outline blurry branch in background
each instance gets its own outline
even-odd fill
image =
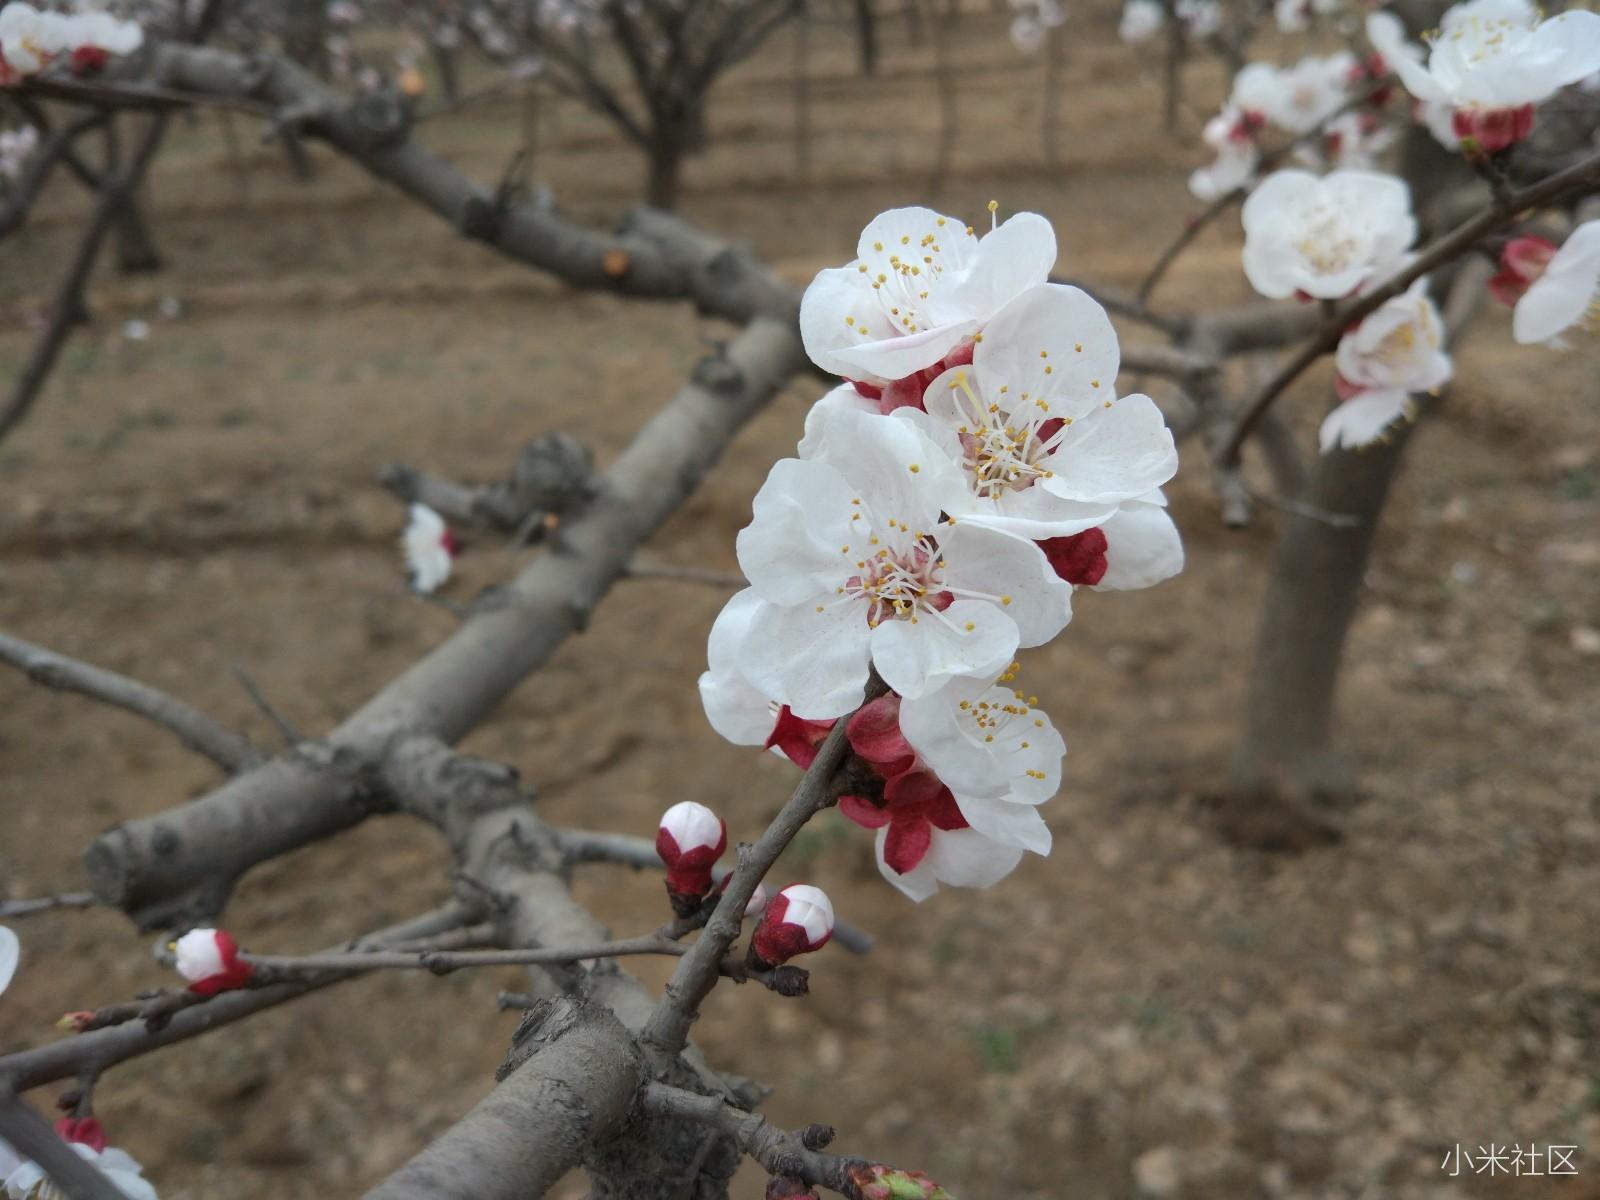
[[[131,678],[65,656],[0,632],[0,660],[19,669],[34,682],[53,689],[76,692],[143,717],[170,730],[187,747],[233,773],[260,762],[264,756],[249,741],[184,702]]]

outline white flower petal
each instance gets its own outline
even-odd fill
[[[1324,454],[1336,448],[1353,449],[1375,442],[1394,422],[1407,415],[1410,405],[1409,395],[1401,390],[1364,392],[1336,406],[1322,424],[1319,434],[1320,447]]]
[[[1120,506],[1116,513],[1102,528],[1107,540],[1107,572],[1093,588],[1097,591],[1133,590],[1152,586],[1181,572],[1184,564],[1184,553],[1181,539],[1175,524],[1162,505],[1138,501],[1130,501]]]

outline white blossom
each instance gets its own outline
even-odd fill
[[[1444,345],[1443,319],[1427,293],[1426,279],[1419,279],[1402,295],[1390,299],[1341,339],[1336,354],[1340,402],[1324,421],[1318,437],[1323,451],[1361,446],[1376,440],[1390,425],[1410,412],[1410,393],[1435,391],[1449,381],[1453,367]]]
[[[0,994],[5,991],[15,974],[20,958],[20,942],[14,931],[7,927],[0,925]]]
[[[449,579],[456,550],[454,539],[442,517],[429,506],[414,502],[409,508],[409,521],[401,539],[401,545],[411,585],[417,591],[425,594],[433,592]]]
[[[1047,642],[1070,620],[1070,586],[1056,577],[1032,542],[974,522],[946,519],[947,505],[959,502],[968,489],[957,467],[908,420],[845,412],[831,425],[826,459],[778,461],[754,501],[754,520],[737,536],[739,563],[764,604],[756,607],[739,652],[742,672],[755,688],[809,719],[839,716],[859,704],[870,663],[901,696],[916,698],[955,675],[996,675],[1018,648]]]
[[[1368,37],[1414,97],[1425,102],[1447,103],[1456,110],[1502,110],[1540,103],[1560,89],[1600,69],[1600,14],[1575,9],[1541,22],[1539,10],[1527,0],[1470,0],[1447,10],[1423,63],[1421,51],[1407,44],[1399,19],[1385,12],[1372,13],[1367,20]]]
[[[914,422],[958,469],[965,487],[943,499],[944,510],[956,517],[1032,539],[1073,534],[1104,523],[1122,501],[1136,499],[1167,482],[1177,470],[1177,451],[1158,407],[1145,395],[1116,398],[1115,381],[1121,358],[1116,333],[1101,306],[1078,288],[1049,284],[1027,293],[992,320],[970,366],[949,369],[928,387],[925,411],[901,408],[890,419]]]
[[[924,698],[901,701],[899,712],[900,729],[925,764],[954,794],[959,805],[969,799],[1005,799],[1031,806],[1049,800],[1060,787],[1061,761],[1067,747],[1045,712],[1037,707],[1037,699],[1006,685],[1015,678],[1010,670],[998,680],[957,679]]]
[[[1522,344],[1549,342],[1579,322],[1600,323],[1600,219],[1579,226],[1550,258],[1542,273],[1517,302],[1513,314],[1513,337]]]
[[[176,970],[188,981],[194,982],[220,974],[229,967],[224,945],[219,941],[217,929],[203,928],[190,931],[178,939],[174,945]]]
[[[142,1176],[142,1166],[130,1155],[115,1146],[98,1151],[82,1142],[68,1143],[77,1154],[98,1169],[129,1200],[157,1200],[157,1190]],[[67,1193],[58,1187],[36,1163],[25,1162],[5,1176],[2,1187],[8,1200],[67,1200]]]
[[[1159,0],[1127,0],[1121,11],[1118,30],[1120,39],[1129,44],[1135,44],[1150,40],[1165,24],[1165,12]]]
[[[17,129],[0,131],[0,177],[13,181],[19,180],[27,160],[37,148],[38,140],[37,129],[30,124]]]
[[[1321,178],[1301,170],[1282,170],[1267,177],[1246,200],[1242,212],[1245,240],[1242,266],[1252,286],[1267,298],[1280,299],[1299,294],[1316,298],[1343,298],[1372,278],[1392,269],[1414,240],[1416,229],[1407,185],[1397,177],[1363,171],[1337,171]]]
[[[1235,76],[1228,105],[1243,112],[1256,113],[1276,127],[1295,134],[1307,133],[1332,116],[1347,100],[1356,58],[1348,52],[1326,57],[1307,56],[1287,70],[1265,63],[1250,63]]]
[[[803,295],[800,316],[802,338],[809,357],[822,369],[845,378],[872,383],[894,382],[934,365],[974,335],[1012,298],[1046,280],[1057,255],[1054,233],[1046,219],[1031,213],[1017,214],[981,238],[961,221],[924,208],[899,208],[880,214],[862,232],[855,260],[844,267],[821,270]]]

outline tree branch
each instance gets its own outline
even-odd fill
[[[641,1042],[658,1065],[674,1057],[687,1042],[689,1030],[697,1016],[699,1005],[718,980],[720,964],[739,935],[744,911],[756,888],[794,836],[817,813],[837,801],[831,786],[834,774],[848,751],[847,718],[840,718],[822,742],[813,761],[787,803],[754,845],[739,845],[736,866],[698,942],[680,962],[641,1035]],[[887,687],[873,674],[862,702],[882,694]]]
[[[18,1152],[38,1165],[69,1200],[127,1200],[127,1196],[96,1167],[81,1157],[59,1136],[46,1118],[7,1089],[0,1087],[0,1137]]]
[[[0,660],[19,668],[31,681],[53,689],[79,693],[143,717],[169,730],[189,749],[208,758],[232,773],[260,762],[263,756],[246,738],[230,730],[189,705],[150,686],[108,670],[85,663],[0,632]]]

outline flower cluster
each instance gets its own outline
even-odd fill
[[[1427,37],[1428,53],[1407,40],[1399,19],[1385,11],[1371,14],[1367,20],[1367,38],[1422,107],[1422,116],[1440,136],[1448,119],[1450,134],[1439,139],[1475,157],[1499,153],[1528,135],[1533,128],[1536,107],[1561,89],[1600,71],[1600,14],[1575,9],[1545,21],[1531,0],[1468,0],[1447,10],[1437,31]]]
[[[1125,0],[1119,23],[1119,36],[1125,43],[1136,44],[1149,40],[1165,26],[1166,10],[1161,0]],[[1222,28],[1222,10],[1216,0],[1177,0],[1173,10],[1186,35],[1199,39],[1211,37]]]
[[[27,3],[14,0],[0,8],[0,86],[12,85],[39,72],[59,58],[65,58],[75,73],[88,73],[103,68],[109,56],[130,54],[140,46],[144,37],[139,24],[119,20],[103,12],[68,14],[40,10]]]
[[[1015,14],[1010,27],[1010,36],[1017,48],[1027,53],[1034,52],[1042,45],[1049,30],[1061,27],[1065,23],[1066,11],[1060,0],[1010,0]]]
[[[20,180],[27,160],[36,150],[38,143],[38,134],[35,126],[27,125],[20,128],[0,131],[0,179],[10,183]]]
[[[1104,310],[1082,290],[1047,282],[1056,256],[1055,234],[1043,217],[1021,213],[982,236],[959,220],[920,207],[886,211],[865,228],[853,263],[819,273],[802,300],[801,332],[812,361],[848,380],[813,406],[796,457],[777,462],[753,502],[754,519],[737,537],[738,560],[751,586],[731,599],[712,627],[700,693],[712,726],[734,743],[767,746],[805,768],[836,721],[845,716],[852,753],[841,811],[876,834],[880,869],[899,890],[920,901],[939,885],[989,886],[1014,868],[1024,850],[1047,853],[1051,837],[1036,808],[1056,792],[1065,745],[1034,697],[1015,687],[1017,649],[1045,644],[1068,625],[1074,586],[1111,590],[1148,586],[1182,569],[1182,546],[1159,489],[1176,473],[1177,454],[1160,412],[1147,396],[1117,396],[1118,341]],[[874,671],[890,691],[856,711]]]
[[[1235,77],[1228,101],[1204,129],[1203,140],[1216,155],[1216,162],[1195,171],[1188,182],[1192,194],[1207,203],[1254,181],[1261,161],[1261,136],[1273,129],[1300,139],[1295,155],[1309,166],[1369,170],[1395,136],[1378,114],[1387,97],[1382,90],[1354,108],[1350,107],[1384,71],[1383,64],[1344,52],[1325,57],[1307,56],[1288,69],[1265,63],[1249,63]]]
[[[56,1131],[79,1156],[98,1169],[127,1200],[157,1200],[156,1189],[143,1177],[141,1165],[125,1151],[108,1145],[106,1135],[98,1119],[89,1116],[64,1118],[57,1122]],[[14,1154],[4,1141],[0,1141],[0,1190],[8,1200],[64,1200],[66,1193],[50,1179],[39,1165]]]

